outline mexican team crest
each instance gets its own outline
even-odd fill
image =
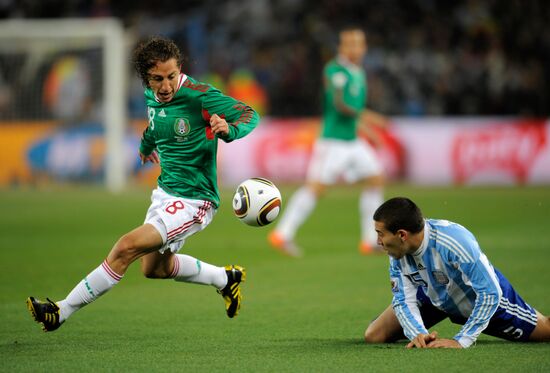
[[[186,135],[188,134],[190,130],[190,126],[189,121],[185,118],[177,118],[175,121],[174,126],[174,130],[178,138]]]

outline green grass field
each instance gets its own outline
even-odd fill
[[[297,260],[284,257],[269,249],[265,240],[269,228],[249,228],[232,216],[229,192],[224,193],[220,210],[210,227],[188,240],[182,251],[214,264],[241,264],[248,269],[248,278],[243,288],[244,300],[240,315],[234,319],[226,318],[221,297],[212,288],[163,280],[148,280],[141,276],[137,265],[132,266],[121,283],[101,299],[77,313],[55,333],[44,333],[31,318],[25,306],[26,296],[60,300],[88,273],[99,265],[119,236],[141,223],[149,201],[149,190],[134,190],[122,196],[114,196],[93,188],[54,187],[49,189],[0,190],[0,371],[178,371],[201,372],[224,371],[271,372],[434,371],[550,371],[550,344],[509,343],[482,335],[476,346],[467,350],[406,350],[403,343],[383,345],[365,345],[361,337],[369,322],[389,304],[391,297],[386,256],[362,257],[357,253],[358,229],[357,189],[336,189],[330,192],[301,231],[297,240],[306,250],[306,257]],[[527,301],[543,313],[550,314],[550,270],[550,187],[499,188],[424,188],[396,185],[388,188],[386,196],[405,195],[415,200],[429,217],[454,220],[470,228],[493,264],[503,272]],[[445,322],[434,328],[443,336],[452,337],[459,327]],[[284,188],[283,195],[287,199],[293,188]]]

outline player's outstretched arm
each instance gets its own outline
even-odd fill
[[[203,101],[203,117],[208,120],[213,133],[226,143],[244,137],[254,129],[259,124],[259,116],[256,111],[249,106],[230,97],[222,94],[217,89],[210,89]]]
[[[381,128],[388,128],[390,120],[384,115],[373,110],[369,109],[364,109],[361,114],[361,122],[367,125],[372,125]]]

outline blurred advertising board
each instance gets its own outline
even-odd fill
[[[404,147],[407,162],[405,175],[407,181],[417,184],[441,185],[454,184],[550,184],[550,122],[543,120],[513,119],[481,119],[477,118],[463,119],[396,119],[392,131]]]
[[[388,130],[380,132],[382,145],[377,150],[390,180],[400,180],[421,185],[478,184],[550,184],[550,122],[543,120],[487,118],[393,118]],[[251,135],[241,140],[239,146],[225,145],[221,147],[222,180],[234,184],[247,177],[258,175],[282,182],[300,182],[304,179],[313,144],[319,129],[319,120],[305,119],[267,119]]]
[[[237,184],[248,177],[261,176],[279,182],[299,183],[304,181],[315,140],[318,136],[320,128],[320,118],[309,118],[279,119],[267,118],[248,136],[239,140],[239,145],[227,144],[220,145],[220,175],[222,180],[230,185]],[[399,178],[404,172],[404,161],[401,145],[391,131],[383,131],[378,134],[383,145],[377,148],[378,153],[383,161],[390,178]]]
[[[6,154],[0,168],[0,185],[18,185],[42,183],[55,181],[84,182],[102,182],[105,169],[105,140],[103,127],[98,123],[66,123],[38,121],[0,123],[0,146]],[[131,175],[139,170],[140,163],[136,153],[140,137],[133,125],[125,139],[125,167]]]
[[[478,184],[550,184],[550,122],[543,120],[488,118],[414,118],[393,118],[389,128],[378,133],[381,145],[377,150],[390,180],[401,180],[421,185]],[[85,182],[102,182],[105,166],[105,144],[102,126],[97,123],[60,124],[56,122],[0,123],[0,145],[6,155],[0,166],[0,185],[17,185],[56,181]],[[234,186],[247,177],[262,176],[280,183],[300,183],[304,180],[312,149],[320,128],[320,118],[277,119],[264,117],[260,125],[248,136],[228,145],[220,141],[219,156],[219,176],[221,185]],[[127,131],[125,145],[125,163],[128,174],[134,182],[154,185],[159,170],[155,165],[141,166],[137,154],[141,133],[147,124],[143,120],[132,122]]]

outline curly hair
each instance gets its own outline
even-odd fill
[[[133,53],[132,63],[137,74],[142,81],[142,84],[147,87],[149,86],[149,70],[159,62],[165,62],[173,58],[177,61],[178,66],[181,66],[182,58],[181,53],[177,45],[171,40],[163,37],[155,36],[139,43]]]

